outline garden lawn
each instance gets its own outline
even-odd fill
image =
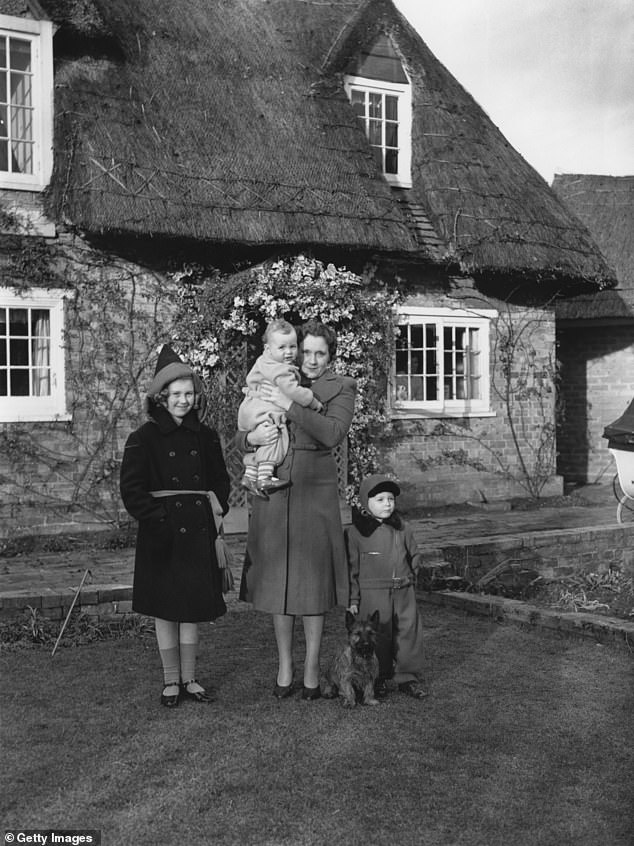
[[[211,707],[188,702],[173,711],[160,707],[161,672],[152,634],[60,649],[52,659],[50,647],[6,647],[1,652],[2,769],[1,794],[3,828],[100,828],[105,846],[195,844],[273,846],[328,844],[376,846],[631,846],[634,769],[633,740],[632,655],[626,651],[504,626],[449,610],[425,607],[429,698],[421,703],[394,692],[382,705],[345,710],[337,701],[274,700],[275,654],[270,619],[251,611],[233,612],[213,625],[201,626],[200,680],[214,689],[218,700]],[[323,662],[343,638],[343,614],[338,610],[327,617]]]

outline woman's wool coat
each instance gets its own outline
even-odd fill
[[[138,522],[133,593],[133,610],[139,613],[177,622],[196,622],[213,620],[225,613],[226,608],[222,594],[221,581],[214,545],[217,534],[210,504],[205,492],[213,490],[226,514],[230,483],[217,433],[200,422],[195,411],[191,411],[178,425],[164,407],[154,407],[150,412],[151,420],[132,433],[126,442],[121,471],[120,490],[125,507]],[[149,493],[166,490],[200,491],[200,494],[185,494],[156,498]]]
[[[292,483],[289,487],[271,494],[269,500],[254,498],[247,544],[247,554],[240,597],[253,603],[255,609],[275,614],[304,615],[321,615],[336,605],[345,605],[348,597],[348,576],[339,502],[337,467],[331,450],[346,438],[352,419],[357,383],[351,378],[333,374],[328,371],[310,385],[314,394],[325,406],[320,413],[293,403],[287,413],[291,444],[282,464],[277,467],[277,476]],[[244,447],[246,443],[244,434],[239,433],[236,442]]]
[[[423,669],[423,631],[416,599],[414,583],[419,566],[420,555],[412,528],[395,513],[386,521],[380,522],[367,513],[356,513],[353,517],[353,525],[347,529],[345,534],[350,573],[350,603],[358,606],[360,618],[365,618],[378,610],[380,614],[377,648],[381,678],[392,678],[399,683],[419,679]]]

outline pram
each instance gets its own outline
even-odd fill
[[[617,471],[613,481],[613,487],[615,496],[618,501],[616,516],[619,523],[626,523],[634,520],[634,399],[622,416],[612,423],[605,427],[603,437],[608,439],[608,448],[615,460]]]

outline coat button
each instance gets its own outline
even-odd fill
[[[175,506],[177,508],[182,508],[182,502],[178,501],[176,501]]]
[[[171,481],[176,483],[180,482],[179,481],[178,477],[174,476],[175,477],[171,477]]]
[[[194,456],[198,455],[198,451],[196,449],[192,449],[190,452],[190,455]]]
[[[198,481],[200,480],[200,476],[196,474],[192,477],[194,481]]]
[[[179,533],[186,533],[187,529],[185,527],[181,527],[179,531],[181,532]]]
[[[176,456],[176,452],[174,451],[170,451],[168,456],[172,458]]]
[[[197,506],[201,506],[202,504],[202,500],[199,499],[195,501],[195,505]]]

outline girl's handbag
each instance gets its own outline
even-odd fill
[[[234,557],[226,542],[224,534],[224,526],[221,522],[215,542],[215,548],[218,565],[221,571],[222,579],[222,592],[227,593],[234,590],[234,577],[232,571],[232,567],[234,563]]]
[[[208,494],[217,531],[217,536],[214,543],[218,566],[221,572],[222,580],[222,592],[227,593],[233,590],[235,586],[232,568],[234,565],[234,557],[226,542],[225,538],[223,520],[222,508],[214,492],[209,490]]]

